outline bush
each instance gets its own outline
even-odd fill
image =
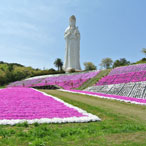
[[[128,61],[124,58],[121,58],[121,59],[114,61],[113,66],[113,68],[121,66],[125,66],[130,65],[130,61]]]
[[[67,72],[72,73],[76,72],[75,69],[71,69]]]

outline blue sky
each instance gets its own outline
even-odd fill
[[[146,13],[145,9],[146,5],[146,0],[5,0],[0,2],[0,60],[8,62],[15,62],[23,64],[27,66],[31,66],[37,68],[49,68],[54,67],[53,63],[56,58],[61,58],[64,60],[65,45],[64,36],[64,31],[68,25],[68,19],[73,13],[77,18],[77,25],[79,28],[81,35],[81,64],[83,69],[83,63],[89,61],[93,62],[98,66],[100,63],[102,58],[110,57],[114,60],[124,57],[133,62],[139,60],[144,56],[141,52],[142,48],[146,47]]]

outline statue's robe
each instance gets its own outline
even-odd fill
[[[71,69],[75,69],[77,71],[81,70],[80,63],[80,33],[77,27],[76,27],[73,29],[72,30],[69,26],[65,31],[64,37],[66,42],[65,55],[65,60],[63,68],[65,71],[69,71]],[[69,31],[71,31],[71,34],[69,34]]]

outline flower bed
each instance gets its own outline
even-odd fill
[[[27,122],[30,124],[37,122],[40,123],[57,123],[76,122],[85,122],[101,120],[98,117],[84,111],[83,110],[64,102],[61,100],[55,97],[48,95],[44,93],[31,88],[29,88],[11,87],[13,88],[8,88],[0,90],[0,124],[4,124],[2,125],[8,124],[13,125],[18,123]]]
[[[138,65],[133,65],[121,67],[118,67],[112,70],[109,74],[110,75],[115,75],[120,74],[133,72],[146,71],[146,64],[136,64]]]
[[[80,87],[82,84],[91,78],[95,77],[99,72],[100,71],[91,71],[93,72],[77,73],[79,74],[64,75],[54,76],[43,78],[29,80],[19,81],[13,83],[8,86],[9,87],[17,86],[18,87],[33,87],[40,86],[38,87],[42,86],[53,85],[57,85],[65,89],[69,89],[76,88]]]
[[[141,71],[137,72],[134,72],[121,74],[115,75],[110,75],[106,76],[99,81],[96,85],[103,85],[118,84],[122,83],[137,82],[146,81],[146,71]]]
[[[77,93],[87,95],[93,96],[101,98],[112,99],[122,101],[136,104],[145,105],[146,105],[146,99],[141,99],[129,97],[122,96],[116,95],[111,95],[102,93],[98,93],[86,91],[76,90],[67,90],[59,89],[62,91],[66,92]]]

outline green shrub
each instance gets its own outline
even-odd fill
[[[76,72],[74,68],[72,69],[71,69],[67,72],[72,73]]]
[[[46,146],[45,142],[44,141],[44,140],[39,139],[35,139],[34,141],[30,143],[30,146]]]

